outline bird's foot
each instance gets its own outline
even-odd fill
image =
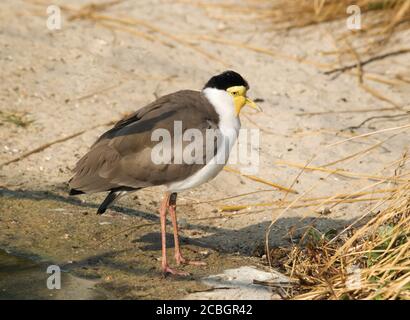
[[[189,276],[190,274],[188,272],[182,271],[177,270],[172,268],[167,265],[162,267],[163,274],[166,276],[168,274],[170,274],[180,276]]]
[[[178,256],[178,253],[175,257],[175,259],[177,263],[177,265],[185,265],[202,266],[206,266],[207,264],[206,262],[200,261],[189,260],[185,259],[180,253]]]

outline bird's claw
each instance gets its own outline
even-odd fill
[[[188,272],[182,271],[177,270],[172,268],[167,265],[168,266],[163,267],[163,272],[165,276],[168,274],[170,274],[180,276],[189,276],[190,274]]]

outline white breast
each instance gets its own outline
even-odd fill
[[[231,95],[225,91],[212,88],[207,88],[202,91],[214,107],[219,116],[219,123],[218,125],[222,135],[221,144],[227,146],[227,152],[222,148],[218,148],[217,155],[201,169],[191,176],[183,180],[171,183],[166,186],[169,192],[179,192],[196,187],[212,179],[221,171],[228,160],[229,153],[231,150],[238,136],[241,124],[238,117],[235,114],[235,109],[233,104],[233,100]]]

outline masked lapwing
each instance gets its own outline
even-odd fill
[[[185,260],[181,253],[178,236],[178,228],[176,214],[176,203],[177,193],[200,185],[212,179],[221,171],[228,159],[229,153],[238,136],[240,127],[239,112],[246,105],[259,110],[257,105],[247,97],[248,84],[241,75],[233,71],[226,71],[211,78],[201,91],[184,90],[163,96],[120,121],[112,128],[99,137],[90,150],[77,164],[74,170],[75,175],[69,182],[71,196],[86,193],[108,192],[107,196],[98,209],[97,214],[103,214],[109,205],[120,197],[146,187],[165,185],[166,191],[160,207],[162,254],[161,266],[164,273],[186,275],[187,273],[170,268],[167,262],[166,251],[166,215],[168,211],[173,225],[175,248],[175,258],[178,265],[183,264],[201,265],[203,263]],[[201,161],[182,161],[186,158],[181,156],[188,143],[183,136],[190,128],[192,132],[201,133],[205,137],[210,129],[219,133],[211,139],[197,139],[196,143],[200,144],[198,154]],[[155,159],[159,143],[164,143],[161,155],[169,151],[168,161]],[[168,131],[171,139],[167,149],[164,140]],[[162,137],[158,139],[158,133],[165,133]],[[177,145],[176,141],[182,141],[182,145]]]

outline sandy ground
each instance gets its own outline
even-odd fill
[[[31,123],[25,128],[3,118],[0,124],[0,163],[4,163],[45,144],[79,132],[84,133],[16,162],[0,168],[0,247],[38,260],[61,263],[75,274],[100,280],[109,298],[178,298],[205,288],[197,279],[231,267],[245,265],[267,265],[261,258],[266,228],[282,211],[275,206],[253,206],[237,212],[219,212],[221,206],[272,202],[284,198],[285,193],[265,184],[226,170],[214,180],[194,190],[179,195],[179,217],[185,252],[190,257],[203,258],[209,265],[200,269],[186,268],[195,275],[188,279],[162,279],[158,270],[160,256],[158,206],[161,188],[148,189],[121,200],[106,216],[98,217],[93,213],[104,195],[86,196],[72,199],[67,196],[67,183],[71,169],[98,136],[110,127],[106,124],[147,104],[159,96],[182,89],[200,89],[211,76],[226,69],[234,69],[246,77],[251,86],[250,96],[259,99],[264,112],[243,111],[241,127],[261,129],[260,166],[256,176],[288,187],[298,178],[293,187],[300,195],[286,195],[289,201],[307,192],[306,197],[319,197],[352,192],[373,184],[381,189],[391,188],[393,184],[381,178],[395,174],[393,165],[407,149],[409,142],[408,131],[395,130],[329,147],[328,145],[355,135],[408,124],[408,118],[375,119],[353,132],[345,129],[373,116],[402,113],[409,109],[410,87],[405,81],[393,86],[368,80],[370,86],[395,102],[396,110],[377,111],[395,106],[390,102],[379,99],[359,87],[354,76],[343,74],[335,78],[321,72],[335,65],[335,56],[323,54],[335,50],[334,34],[344,27],[344,23],[335,23],[284,32],[271,31],[268,21],[260,21],[221,9],[191,4],[184,1],[126,1],[106,9],[101,14],[119,17],[131,17],[151,23],[156,29],[139,26],[118,30],[87,20],[69,20],[70,12],[63,9],[63,24],[60,32],[46,29],[45,5],[17,0],[0,3],[0,110],[5,114],[24,114]],[[329,205],[287,210],[272,227],[270,246],[287,245],[312,225],[324,231],[343,228],[376,202],[370,200],[351,204]],[[371,67],[372,74],[387,78],[395,72],[409,76],[410,59],[408,54],[373,63]],[[367,149],[388,138],[390,139],[362,155],[326,168],[348,170],[347,176],[307,170],[299,178],[300,169],[288,165],[292,163],[320,166]],[[409,33],[402,32],[393,36],[388,50],[408,45]],[[237,47],[235,42],[270,50],[270,54]],[[231,45],[199,40],[198,35],[231,41]],[[84,1],[70,1],[70,5],[78,9]],[[376,199],[380,194],[369,194],[366,198]],[[145,39],[134,31],[150,36]],[[231,199],[223,198],[244,195]]]

